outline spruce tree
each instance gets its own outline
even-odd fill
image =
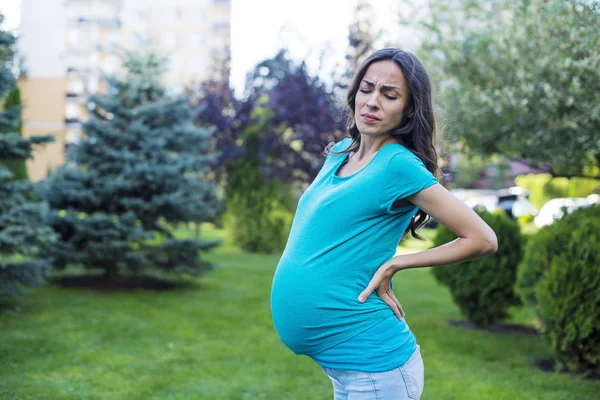
[[[4,110],[9,110],[15,108],[18,112],[18,125],[14,128],[0,132],[0,134],[7,133],[16,133],[22,136],[22,131],[21,104],[20,90],[17,84],[15,84],[4,100],[3,107]],[[27,180],[29,179],[26,167],[26,161],[22,159],[16,160],[6,159],[2,160],[5,166],[10,170],[13,175],[11,179],[14,180]]]
[[[192,123],[193,113],[186,98],[169,96],[159,82],[167,60],[147,50],[126,53],[123,63],[126,76],[108,78],[109,88],[107,94],[90,97],[90,118],[83,126],[85,138],[72,152],[73,162],[58,170],[48,181],[43,191],[44,196],[56,212],[52,218],[52,224],[62,239],[50,254],[55,266],[60,268],[70,264],[81,264],[85,269],[102,269],[105,278],[116,282],[123,273],[137,273],[154,268],[198,275],[212,266],[201,261],[198,253],[216,247],[220,242],[174,238],[171,229],[179,223],[214,221],[222,206],[216,195],[216,188],[208,179],[208,168],[216,159],[216,155],[209,152],[210,141],[215,129],[194,127]]]
[[[0,296],[13,295],[17,293],[19,284],[34,286],[41,284],[50,270],[48,261],[40,258],[38,253],[54,239],[54,232],[44,223],[47,206],[33,200],[32,187],[29,182],[16,179],[14,173],[7,167],[6,163],[22,162],[31,156],[32,147],[53,140],[48,136],[23,139],[18,132],[20,124],[20,106],[11,106],[5,101],[5,107],[0,113],[0,136]],[[0,30],[0,99],[15,85],[15,78],[12,71],[16,38],[11,33]],[[4,17],[0,13],[0,26]]]

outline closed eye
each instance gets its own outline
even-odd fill
[[[396,97],[385,94],[384,96],[388,99],[391,100],[395,100],[398,98]],[[360,89],[360,92],[366,94],[371,92],[371,90],[367,89]]]

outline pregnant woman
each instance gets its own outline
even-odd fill
[[[286,247],[279,262],[272,281],[271,308],[273,322],[282,342],[297,355],[306,355],[319,364],[332,381],[335,400],[380,400],[419,399],[424,389],[424,366],[419,346],[404,317],[404,312],[392,289],[392,276],[408,268],[437,267],[494,253],[498,247],[495,233],[477,214],[447,191],[437,180],[437,158],[434,143],[435,126],[430,81],[422,64],[413,54],[397,49],[382,49],[369,56],[358,70],[347,95],[349,137],[327,148],[325,162],[317,176],[300,198]],[[405,233],[414,232],[427,221],[429,215],[455,233],[458,238],[451,243],[414,254],[395,256],[396,246]]]

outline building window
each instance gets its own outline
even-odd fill
[[[81,106],[80,106],[76,104],[67,104],[66,106],[65,113],[65,117],[70,120],[79,119],[81,116]]]
[[[80,34],[78,29],[72,29],[70,30],[69,31],[69,43],[74,45],[78,44],[78,43],[80,39]]]
[[[220,23],[215,23],[213,27],[214,32],[219,33],[224,33],[229,32],[230,28],[230,23],[228,22],[218,22]]]
[[[118,57],[114,56],[107,56],[103,59],[102,66],[103,71],[109,74],[113,74],[116,73],[120,65],[120,61]]]
[[[94,14],[95,17],[101,19],[105,19],[114,20],[119,18],[118,11],[114,6],[106,5],[99,5],[99,8],[95,9]]]
[[[147,21],[149,16],[149,10],[145,9],[138,9],[135,14],[136,18],[136,20],[141,21]]]
[[[66,7],[65,11],[66,15],[69,20],[74,20],[81,16],[89,14],[90,11],[88,7],[72,5],[70,5]]]
[[[107,48],[107,49],[111,50],[115,49],[119,46],[120,42],[120,33],[117,31],[111,31],[113,32],[108,32],[104,33],[104,42]]]
[[[201,10],[197,9],[199,10],[194,10],[193,14],[193,18],[195,22],[201,22],[205,20],[206,19],[206,15],[205,11]]]
[[[87,85],[87,89],[89,93],[94,94],[98,91],[99,82],[99,78],[96,76],[91,76],[88,78]]]
[[[179,39],[177,33],[173,32],[166,32],[164,36],[164,42],[165,46],[169,48],[173,48],[177,46],[179,41]]]
[[[205,44],[205,40],[203,35],[198,33],[194,33],[196,34],[192,34],[191,39],[193,47],[197,48],[201,48],[204,47]]]
[[[87,58],[83,55],[71,55],[67,60],[68,67],[70,67],[75,69],[79,69],[86,68],[88,65]]]
[[[78,95],[82,94],[84,90],[84,86],[85,86],[83,81],[79,79],[72,79],[74,80],[69,80],[67,83],[67,94]]]
[[[169,17],[171,21],[180,21],[182,17],[182,10],[179,8],[171,8],[169,11]]]
[[[80,131],[68,130],[66,134],[66,143],[68,144],[72,144],[76,145],[77,144],[81,141],[82,137]]]

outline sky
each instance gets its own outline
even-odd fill
[[[0,0],[0,12],[5,15],[5,20],[2,26],[5,29],[12,30],[18,28],[20,17],[20,6],[21,0]]]
[[[325,49],[335,58],[341,58],[346,50],[348,26],[351,20],[355,0],[306,0],[298,1],[264,0],[232,0],[232,60],[231,83],[236,90],[243,87],[246,72],[250,71],[258,62],[275,54],[281,47],[288,47],[292,59],[306,59],[310,66],[316,67],[320,51]]]
[[[330,60],[342,60],[347,47],[348,26],[352,20],[354,8],[358,0],[299,0],[295,1],[269,0],[232,0],[231,30],[231,86],[238,92],[243,89],[246,74],[260,61],[276,54],[280,48],[287,47],[292,58],[306,60],[309,68],[316,69],[320,51],[326,49]],[[6,17],[4,29],[17,29],[19,24],[21,0],[0,0],[0,9]],[[390,5],[399,0],[377,0],[377,7],[374,11],[381,27],[389,22],[390,15],[385,14]]]

